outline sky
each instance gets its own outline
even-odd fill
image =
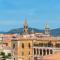
[[[60,0],[0,0],[0,31],[8,31],[12,29],[24,27],[23,26],[25,18],[27,19],[28,25],[30,27],[32,27],[40,29],[44,29],[45,23],[48,23],[50,29],[60,28]]]

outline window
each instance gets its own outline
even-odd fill
[[[60,47],[60,44],[58,43],[57,42],[56,47]]]
[[[30,52],[29,50],[29,54],[30,56]]]
[[[23,27],[27,29],[28,27],[29,26],[25,26]]]
[[[12,38],[16,38],[14,35]]]
[[[47,55],[49,55],[49,49],[47,49]]]
[[[46,52],[44,48],[43,53],[43,55],[46,55]]]
[[[8,46],[8,43],[6,43],[6,46]]]
[[[48,47],[52,47],[53,46],[50,40],[48,43]]]
[[[42,47],[43,47],[43,43],[39,43],[39,46]]]
[[[28,28],[28,26],[25,27]]]
[[[39,54],[39,50],[37,48],[37,56]]]
[[[24,31],[25,33],[25,30]]]
[[[42,55],[42,49],[40,49],[40,55]]]
[[[24,53],[22,50],[22,55],[23,57]]]
[[[30,57],[27,59],[30,60]]]
[[[30,48],[31,47],[29,42],[28,47]]]
[[[50,54],[53,54],[53,52],[54,51],[50,50]]]
[[[47,47],[47,43],[44,43],[44,47]]]
[[[8,53],[8,56],[11,56],[11,53]]]
[[[15,60],[15,58],[13,59]]]
[[[36,55],[36,49],[34,47],[34,55]]]
[[[13,50],[15,48],[15,44],[13,44]]]
[[[24,27],[25,29],[25,26]]]
[[[24,43],[22,43],[22,48],[24,48]]]

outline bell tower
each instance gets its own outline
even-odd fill
[[[28,32],[28,28],[27,19],[25,17],[24,26],[24,33],[27,34]]]
[[[35,33],[33,28],[31,32],[31,33]]]
[[[47,22],[45,25],[45,33],[46,35],[50,35],[50,33],[49,28]]]

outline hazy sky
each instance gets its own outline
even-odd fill
[[[47,21],[49,26],[51,28],[49,29],[60,28],[60,0],[0,0],[0,31],[7,31],[11,29],[18,28],[19,28],[23,27],[24,19],[27,18],[28,23],[29,27],[34,27],[40,29],[44,29],[44,26]]]

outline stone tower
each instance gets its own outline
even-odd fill
[[[24,26],[24,33],[27,34],[28,32],[28,28],[27,19],[25,17]]]
[[[33,28],[31,32],[32,33],[34,34],[35,33]]]
[[[47,22],[45,25],[45,34],[48,35],[50,34],[49,28]]]

